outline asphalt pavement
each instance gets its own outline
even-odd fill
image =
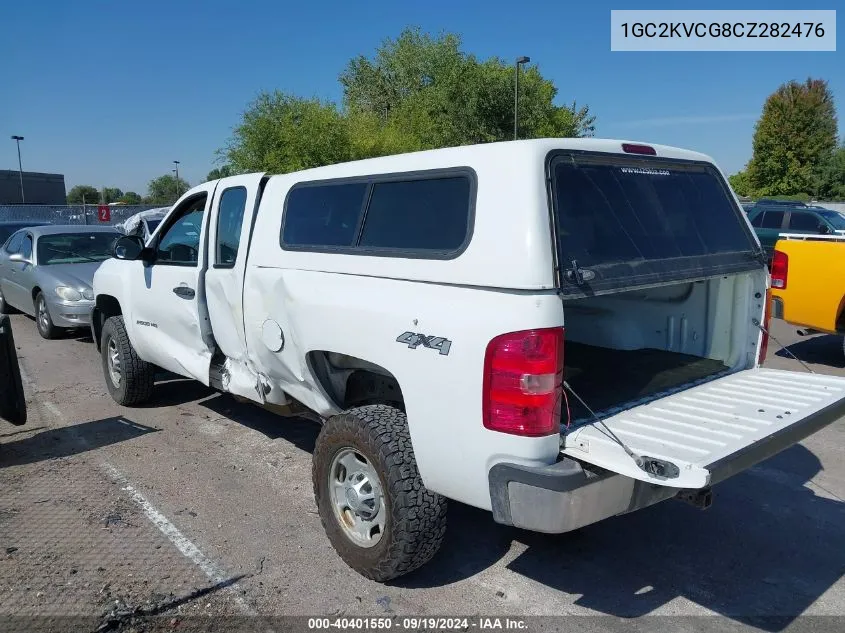
[[[319,427],[312,422],[278,417],[187,380],[171,379],[158,384],[153,405],[133,409],[117,406],[104,389],[100,357],[84,331],[51,342],[40,339],[30,318],[18,315],[11,318],[28,395],[29,421],[25,427],[0,426],[0,617],[26,616],[16,624],[33,629],[50,615],[59,630],[146,630],[152,620],[179,631],[189,623],[257,622],[256,616],[390,617],[398,629],[403,618],[445,616],[558,617],[529,621],[530,627],[580,630],[783,630],[845,628],[845,619],[808,617],[845,615],[845,421],[840,421],[769,460],[715,487],[713,507],[703,511],[673,500],[561,536],[535,534],[494,524],[491,514],[452,502],[446,543],[437,557],[421,570],[385,585],[360,578],[336,556],[321,528],[312,496],[310,458]],[[794,327],[775,321],[771,333],[814,371],[845,376],[845,358],[841,336],[798,337]],[[773,341],[769,345],[769,367],[807,371]]]

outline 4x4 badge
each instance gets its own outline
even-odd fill
[[[442,337],[432,336],[428,336],[421,334],[408,331],[400,335],[395,341],[405,344],[411,349],[415,349],[421,345],[427,348],[438,350],[441,355],[448,355],[451,347],[451,341]]]

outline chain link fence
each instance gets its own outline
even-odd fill
[[[121,205],[108,207],[110,218],[106,221],[100,221],[97,205],[0,205],[0,222],[45,222],[58,225],[113,225],[122,223],[131,216],[141,211],[162,207],[166,205]]]

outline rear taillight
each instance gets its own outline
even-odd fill
[[[494,338],[487,346],[484,365],[483,398],[483,424],[487,429],[517,435],[535,437],[559,433],[561,410],[563,367],[564,332],[562,328],[548,328],[509,333]]]
[[[762,335],[760,344],[758,360],[759,364],[762,364],[765,360],[767,353],[769,338],[769,329],[771,314],[771,303],[772,301],[771,292],[767,290],[765,298],[765,306],[763,324]]]
[[[786,289],[787,285],[788,269],[788,257],[786,253],[775,250],[773,256],[771,267],[771,284],[772,288],[781,289]]]

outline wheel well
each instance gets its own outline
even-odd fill
[[[33,303],[38,295],[38,294],[42,292],[40,288],[41,287],[36,286],[32,289],[31,294],[32,297]]]
[[[92,312],[91,326],[94,334],[94,341],[99,351],[100,348],[100,342],[103,325],[108,318],[122,314],[122,310],[119,301],[114,297],[107,295],[97,295],[95,306]]]
[[[405,412],[404,398],[398,382],[394,375],[383,367],[356,357],[327,351],[313,351],[308,354],[308,362],[315,376],[323,389],[339,408],[344,409],[371,404],[388,404]]]

